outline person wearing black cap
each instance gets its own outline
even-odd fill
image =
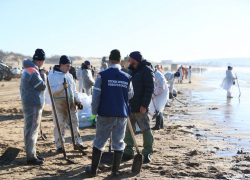
[[[132,77],[133,88],[134,90],[134,94],[133,98],[129,100],[131,108],[130,121],[135,132],[136,128],[136,123],[138,124],[143,134],[143,145],[144,149],[141,151],[144,156],[144,163],[147,163],[151,161],[151,154],[153,154],[153,141],[154,139],[150,127],[150,120],[148,116],[148,108],[154,92],[154,74],[151,63],[143,59],[141,54],[139,51],[135,51],[129,54],[129,73]],[[127,127],[124,142],[125,140],[126,146],[123,156],[123,160],[128,160],[133,158],[134,154],[134,143],[130,132]]]
[[[57,113],[63,140],[64,140],[64,135],[65,135],[68,118],[69,115],[67,110],[67,104],[65,92],[65,89],[67,89],[69,97],[70,115],[71,113],[72,126],[75,139],[75,144],[81,148],[82,149],[87,149],[87,147],[83,146],[82,141],[79,130],[79,122],[77,114],[77,110],[76,105],[78,109],[82,109],[83,107],[78,93],[76,89],[75,83],[73,77],[69,72],[71,65],[72,62],[68,56],[63,55],[60,59],[59,64],[54,66],[53,70],[51,70],[48,77],[50,82],[51,90],[55,104],[55,106]],[[57,152],[60,153],[62,152],[62,148],[58,133],[56,122],[54,117],[54,113],[52,110],[53,116],[53,120],[55,124],[54,133],[56,146],[57,148]],[[47,102],[50,101],[50,96],[46,94],[46,98],[48,98]],[[66,79],[67,83],[64,83],[64,78]]]
[[[163,76],[166,78],[167,82],[170,86],[169,87],[169,97],[168,95],[167,100],[166,107],[171,107],[171,106],[169,102],[169,98],[172,99],[173,97],[173,93],[175,80],[179,78],[180,76],[180,72],[177,72],[173,74],[171,73],[167,73]]]
[[[82,88],[83,86],[84,93],[88,94],[86,95],[91,95],[91,90],[93,85],[94,87],[94,81],[91,70],[90,69],[91,66],[90,61],[85,61],[83,65],[82,74],[83,84]]]
[[[120,51],[116,49],[111,51],[109,58],[109,62],[110,66],[105,70],[99,73],[96,79],[92,97],[92,115],[98,115],[96,127],[96,135],[93,144],[92,164],[86,168],[87,173],[91,176],[97,176],[97,169],[101,156],[102,152],[105,148],[108,139],[111,135],[112,143],[112,150],[114,150],[113,162],[112,171],[112,175],[115,177],[119,176],[118,171],[122,156],[125,145],[123,139],[124,139],[127,121],[127,117],[129,117],[130,113],[130,109],[129,100],[133,95],[133,90],[131,82],[131,76],[128,74],[123,72],[120,65],[121,59]]]
[[[221,88],[222,88],[227,91],[227,98],[233,98],[232,95],[232,91],[234,83],[235,85],[235,80],[238,79],[234,77],[232,72],[233,68],[234,67],[228,66],[228,70],[226,72],[226,76],[223,80],[222,85],[221,83]]]
[[[25,69],[22,75],[21,80],[20,90],[22,103],[22,109],[24,117],[24,135],[25,149],[27,156],[27,163],[34,165],[39,165],[44,163],[44,158],[40,157],[36,154],[36,145],[38,133],[38,129],[40,122],[42,113],[42,109],[44,104],[44,92],[46,88],[46,75],[40,69],[43,65],[46,58],[45,53],[42,49],[36,49],[35,53],[33,57],[33,62],[29,59],[23,60],[23,66]]]

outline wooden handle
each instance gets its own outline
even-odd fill
[[[133,139],[135,146],[137,152],[140,153],[139,150],[137,142],[135,138],[134,132],[132,128],[131,121],[130,123],[130,118],[128,118],[127,121],[131,135]]]
[[[47,80],[48,90],[50,96],[52,107],[54,114],[55,119],[57,126],[57,128],[61,144],[63,151],[64,156],[66,157],[65,149],[64,147],[64,143],[62,137],[60,128],[57,114],[56,109],[54,104],[54,100],[52,96],[51,88],[50,87],[49,79],[47,76]]]

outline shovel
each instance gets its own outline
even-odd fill
[[[67,104],[67,108],[69,117],[69,121],[71,133],[73,146],[74,149],[77,150],[83,154],[81,155],[87,155],[79,146],[75,144],[75,139],[73,131],[71,116],[70,109],[69,109],[68,94],[67,89],[65,89],[66,98]],[[64,78],[64,83],[68,83],[66,81],[66,78]]]
[[[183,104],[186,106],[187,106],[187,103],[185,103],[175,97],[173,97],[174,99]]]
[[[4,165],[8,165],[9,164],[16,158],[20,151],[20,149],[11,147],[9,147],[0,158],[0,163]]]
[[[154,119],[159,115],[159,111],[157,110],[156,109],[156,108],[153,98],[152,99],[155,110],[155,114],[154,114],[152,119]]]
[[[235,74],[238,86],[239,92],[239,97],[238,97],[240,100],[241,93],[238,80],[236,73]]]
[[[109,149],[109,152],[106,152],[102,153],[101,161],[99,162],[106,164],[111,164],[113,161],[113,153],[111,151],[111,147],[112,139],[110,135]]]
[[[47,139],[46,134],[43,134],[42,129],[42,123],[40,121],[40,131],[41,137],[44,141],[45,140]]]
[[[132,172],[139,173],[140,173],[142,165],[142,156],[139,150],[136,139],[135,138],[134,131],[133,131],[131,123],[129,117],[127,121],[129,129],[135,145],[137,153],[134,157],[134,159],[132,167]]]
[[[65,149],[64,143],[62,137],[60,128],[58,119],[57,114],[54,103],[54,99],[53,99],[51,90],[49,80],[47,77],[48,91],[50,96],[52,107],[54,113],[55,119],[57,125],[57,129],[58,131],[59,137],[61,144],[63,152],[64,158],[68,163],[72,164],[76,164],[76,163],[68,159]]]

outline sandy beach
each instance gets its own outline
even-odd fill
[[[172,102],[172,107],[164,109],[164,130],[153,131],[154,139],[154,148],[153,161],[147,164],[143,164],[141,174],[135,174],[131,173],[132,160],[125,162],[121,162],[120,171],[121,176],[117,179],[214,179],[250,179],[250,157],[248,153],[241,149],[242,141],[250,143],[248,135],[245,131],[226,126],[226,122],[216,120],[225,111],[225,107],[217,105],[216,103],[205,103],[200,100],[196,92],[203,93],[211,91],[212,88],[206,87],[203,83],[204,78],[193,75],[192,84],[189,84],[186,79],[182,84],[176,84],[175,88],[179,91],[178,98],[189,104],[186,106],[176,101]],[[52,114],[50,106],[45,106],[42,118],[42,122],[43,132],[47,135],[47,140],[42,140],[39,133],[37,145],[37,153],[47,159],[42,166],[31,166],[26,164],[26,155],[24,150],[23,131],[23,120],[21,100],[18,95],[20,82],[20,78],[9,81],[0,81],[0,155],[2,155],[8,147],[16,147],[21,149],[17,158],[9,165],[0,165],[0,179],[82,179],[89,178],[84,170],[86,166],[91,164],[92,148],[92,144],[95,133],[95,128],[91,127],[80,129],[81,134],[84,144],[89,147],[86,151],[87,155],[83,156],[72,148],[70,133],[69,129],[66,134],[66,149],[68,157],[74,160],[78,164],[68,164],[63,158],[63,154],[57,154],[54,142]],[[91,179],[110,179],[110,165],[100,165],[98,172],[98,177]],[[142,134],[138,133],[136,136],[140,149],[142,149]],[[151,126],[155,125],[155,121],[151,121]],[[242,139],[237,141],[232,141],[232,139]],[[239,149],[241,154],[236,154]],[[105,152],[109,151],[107,146]],[[229,152],[224,155],[223,152]]]

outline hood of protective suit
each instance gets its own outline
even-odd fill
[[[53,68],[54,71],[63,72],[60,70],[60,66],[59,65],[55,65]]]
[[[36,64],[32,61],[30,59],[26,59],[24,60],[23,61],[23,67],[25,68],[32,67],[36,67]]]

